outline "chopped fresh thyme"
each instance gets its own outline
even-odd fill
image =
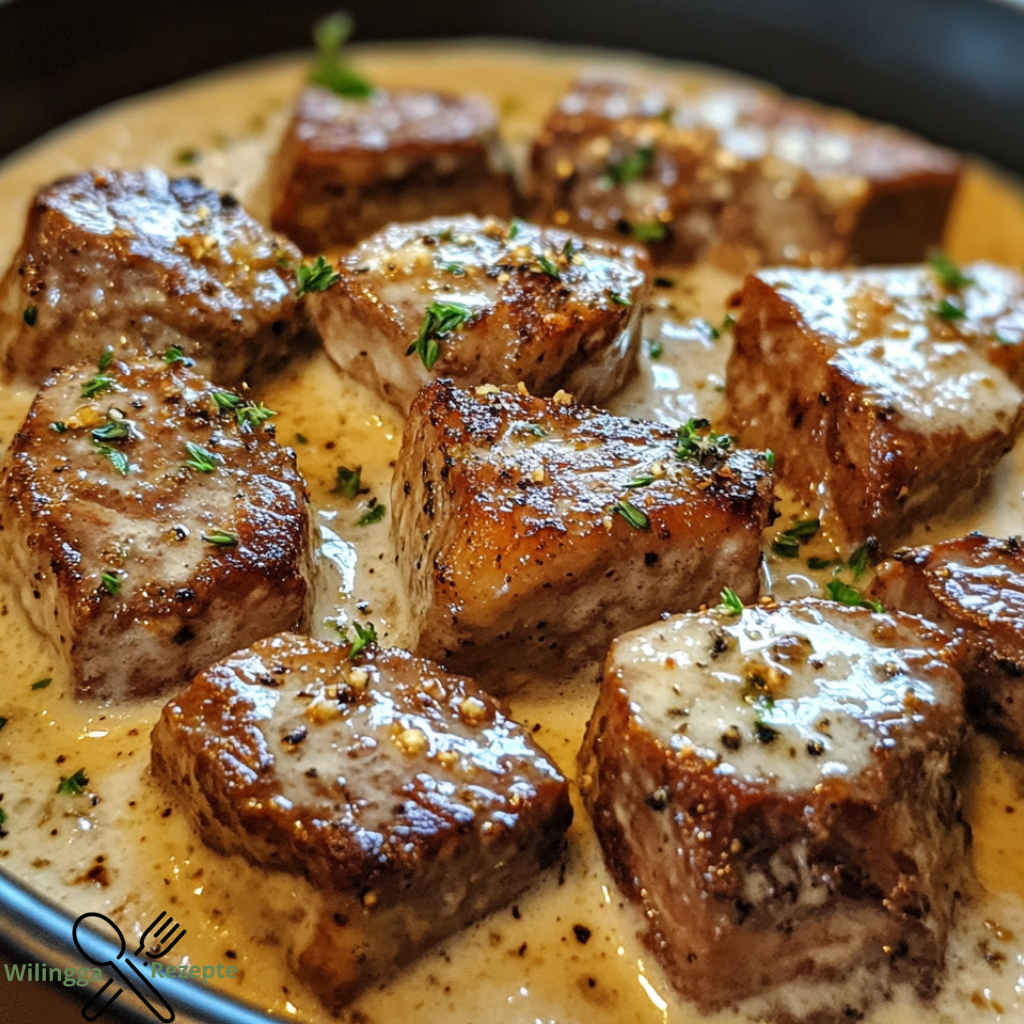
[[[772,543],[772,550],[781,557],[794,558],[799,556],[800,546],[815,536],[820,528],[820,519],[815,519],[797,520],[789,529],[779,533]]]
[[[647,486],[654,482],[655,477],[650,474],[641,474],[633,478],[624,485],[628,488],[634,488]]]
[[[947,298],[943,298],[937,307],[933,308],[932,312],[938,316],[948,321],[956,321],[964,319],[967,316],[964,307],[951,301]]]
[[[114,354],[113,348],[107,345],[98,360],[98,369],[100,373],[104,373],[110,366],[113,360]]]
[[[309,77],[311,84],[323,86],[339,95],[357,98],[368,98],[373,92],[373,85],[349,64],[342,54],[343,48],[353,29],[353,18],[346,12],[338,11],[315,23],[313,29],[313,38],[318,51],[318,56]]]
[[[473,314],[472,310],[459,303],[434,301],[427,309],[417,337],[405,352],[407,356],[417,352],[425,368],[431,370],[440,355],[440,342],[469,321]]]
[[[565,259],[567,263],[571,265],[578,250],[577,250],[575,242],[572,238],[568,238],[565,243],[562,250],[562,255]]]
[[[295,432],[295,438],[296,442],[303,445],[308,445],[309,442],[307,437],[303,433]]]
[[[122,581],[116,574],[109,572],[102,572],[100,577],[102,585],[110,595],[115,596],[121,592],[122,586]]]
[[[634,529],[646,531],[651,529],[650,520],[646,513],[627,500],[623,499],[612,505],[610,510],[612,514],[618,514]]]
[[[218,528],[207,533],[202,533],[201,538],[204,542],[220,547],[233,547],[238,545],[238,537],[233,533]]]
[[[339,466],[336,471],[336,484],[331,493],[340,495],[350,500],[357,496],[361,487],[361,466],[357,466],[353,469],[345,466]]]
[[[608,188],[627,183],[640,177],[648,171],[653,163],[654,155],[653,146],[642,146],[634,152],[627,155],[620,160],[607,166],[601,177],[602,183]]]
[[[718,340],[722,334],[732,330],[736,323],[735,319],[731,314],[727,314],[723,322],[719,328],[709,324],[711,340]]]
[[[850,569],[854,571],[855,578],[859,578],[867,570],[870,559],[871,549],[868,544],[864,544],[855,551],[847,564]]]
[[[133,437],[133,429],[130,420],[112,418],[105,424],[90,431],[94,441],[101,442],[124,440]]]
[[[929,265],[945,289],[957,291],[974,283],[974,279],[964,275],[958,264],[941,250],[936,250],[929,256]]]
[[[662,288],[671,288],[675,286],[676,280],[672,278],[664,276],[656,276],[653,282],[655,287]]]
[[[368,622],[365,627],[361,626],[358,622],[353,621],[352,625],[357,635],[357,639],[352,644],[348,657],[349,660],[353,660],[367,647],[372,644],[377,645],[378,639],[375,628],[372,622]]]
[[[662,240],[667,236],[668,230],[666,226],[659,221],[653,221],[651,222],[639,222],[632,225],[631,230],[633,237],[639,241],[644,242],[652,242]]]
[[[233,393],[226,391],[214,391],[212,396],[219,411],[232,411],[239,408],[243,405],[243,399]]]
[[[304,264],[299,266],[297,270],[297,296],[300,297],[310,293],[324,292],[340,279],[340,274],[335,271],[321,254],[312,265]]]
[[[241,427],[248,427],[255,429],[278,413],[268,408],[260,402],[249,402],[236,410],[235,414],[237,424]]]
[[[814,570],[818,570],[826,568],[832,564],[830,560],[821,558],[816,556],[812,556],[807,559],[807,567]]]
[[[831,579],[826,586],[829,597],[833,600],[848,606],[868,608],[876,612],[883,612],[883,607],[879,602],[864,597],[860,591],[838,579]]]
[[[81,397],[88,399],[92,398],[99,394],[112,389],[115,385],[115,381],[113,377],[103,374],[97,374],[85,381],[82,386],[81,391]]]
[[[664,352],[664,344],[659,340],[653,339],[648,341],[648,354],[651,359],[654,360],[660,359]]]
[[[380,522],[384,517],[386,513],[386,505],[378,502],[368,509],[360,518],[357,523],[358,526],[363,527]]]
[[[163,359],[168,365],[172,365],[182,363],[190,365],[192,361],[185,356],[181,348],[176,346],[171,346],[164,354]]]
[[[130,463],[127,455],[117,449],[105,444],[94,440],[94,447],[98,454],[108,459],[120,475],[125,476],[129,473],[130,467]]]
[[[466,269],[463,264],[451,262],[442,265],[442,270],[455,276],[462,277],[466,276]]]
[[[47,688],[52,683],[52,678],[46,677],[35,682],[30,686],[31,690],[38,690]]]
[[[616,292],[610,292],[610,298],[611,302],[617,305],[629,307],[633,305],[632,300],[628,297]]]
[[[217,463],[221,461],[221,457],[210,452],[202,446],[193,442],[185,442],[185,448],[189,456],[185,463],[187,467],[205,474],[213,473],[217,467]]]
[[[84,768],[79,768],[74,774],[66,778],[62,776],[58,785],[56,793],[66,795],[79,795],[83,792],[90,779],[86,776]]]
[[[519,234],[522,222],[517,219],[513,219],[509,224],[506,235],[506,239],[510,241],[515,240],[518,235]]]
[[[770,449],[765,450],[765,459],[769,469],[774,470],[775,466],[775,453]]]
[[[541,253],[536,259],[536,263],[540,271],[557,280],[560,280],[560,272],[556,263],[545,253]]]
[[[718,610],[730,615],[740,615],[744,610],[743,602],[731,587],[725,587],[722,591],[720,597],[720,603]]]
[[[676,457],[682,460],[694,460],[701,464],[725,459],[732,444],[732,436],[725,434],[720,436],[710,429],[710,421],[702,418],[691,418],[680,427],[677,434]],[[698,431],[708,431],[703,435]]]
[[[66,425],[63,421],[57,421],[50,424],[52,430],[59,434],[65,433],[68,429]]]
[[[35,327],[38,319],[38,307],[35,305],[28,305],[23,312],[23,319],[26,325],[30,327]]]

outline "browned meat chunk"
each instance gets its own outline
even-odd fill
[[[404,966],[436,941],[508,902],[557,856],[572,815],[566,782],[525,732],[470,680],[454,676],[401,650],[361,650],[282,633],[209,668],[165,708],[152,736],[153,772],[186,809],[203,841],[218,851],[240,854],[260,867],[304,874],[322,894],[316,930],[296,966],[299,975],[335,1010],[367,984]]]
[[[289,235],[306,253],[353,244],[390,223],[418,220],[427,216],[470,213],[508,216],[511,211],[511,183],[499,148],[496,113],[487,100],[429,92],[376,92],[368,99],[344,98],[320,87],[309,87],[300,95],[290,124],[271,166],[270,181],[273,227]]]
[[[852,260],[886,262],[922,259],[927,247],[938,242],[960,172],[960,158],[905,133],[758,88],[727,83],[669,87],[645,81],[584,78],[562,98],[534,144],[527,191],[532,216],[587,233],[625,234],[650,243],[657,258],[675,262],[714,258],[733,266],[785,263],[839,266]]]
[[[790,269],[765,270],[746,278],[736,313],[735,346],[727,367],[727,397],[742,443],[774,450],[781,479],[808,501],[824,501],[823,525],[838,545],[849,549],[874,536],[884,547],[915,521],[946,508],[958,494],[972,491],[1011,447],[1024,425],[1021,393],[1004,372],[986,360],[997,310],[1003,310],[1007,321],[1024,313],[1024,282],[1016,273],[978,263],[956,272],[976,282],[950,289],[933,269],[921,267],[834,272]]]
[[[400,570],[406,578],[415,649],[462,671],[475,672],[493,688],[505,687],[509,671],[568,670],[603,654],[612,638],[667,611],[691,610],[716,599],[727,584],[748,600],[758,595],[762,532],[772,512],[772,476],[762,452],[733,452],[693,428],[681,434],[661,424],[612,416],[592,408],[574,405],[563,395],[550,400],[484,387],[465,392],[442,380],[423,389],[407,422],[392,489],[393,523]]]
[[[294,453],[276,444],[266,408],[214,387],[179,363],[108,360],[97,367],[66,368],[45,383],[0,467],[0,565],[16,585],[33,624],[54,642],[77,694],[104,700],[147,696],[181,684],[212,661],[269,633],[306,624],[311,593],[310,521],[304,483],[295,466]]]
[[[973,723],[996,736],[1005,750],[1024,755],[1024,555],[1019,540],[999,541],[975,533],[964,538],[896,552],[894,559],[879,566],[871,594],[888,606],[917,614],[935,623],[957,640],[951,648],[966,685],[966,706]]]
[[[160,355],[174,345],[195,361],[197,370],[223,386],[236,386],[256,367],[272,366],[286,356],[297,331],[295,273],[286,265],[300,256],[292,245],[266,231],[229,195],[220,195],[192,179],[170,179],[153,168],[142,172],[108,171],[80,174],[45,187],[30,208],[22,245],[0,286],[0,352],[4,371],[39,383],[52,369],[74,362],[94,362],[108,344],[120,357],[146,351]]]
[[[678,990],[708,1012],[736,1004],[757,1020],[843,1022],[860,1016],[897,983],[907,983],[925,1000],[937,992],[959,886],[969,880],[966,849],[969,839],[949,770],[963,734],[962,680],[934,650],[947,639],[912,616],[875,614],[822,601],[806,600],[776,607],[747,608],[738,616],[725,609],[671,618],[618,638],[609,653],[603,685],[580,756],[581,788],[610,867],[624,893],[641,906],[648,924],[645,939]]]
[[[348,373],[373,387],[380,395],[406,412],[422,385],[439,376],[451,377],[460,385],[524,383],[532,391],[547,396],[564,387],[584,401],[602,402],[616,393],[635,370],[639,351],[643,301],[647,293],[648,261],[641,248],[588,240],[557,230],[543,230],[524,223],[461,216],[390,227],[362,243],[337,266],[340,279],[330,290],[310,296],[310,311],[331,357]]]

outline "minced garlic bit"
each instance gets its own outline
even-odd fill
[[[530,393],[527,387],[523,381],[519,381],[517,384],[517,392],[522,396],[526,397],[530,397]]]
[[[613,529],[614,523],[613,517],[610,515],[605,515],[602,519],[602,524],[605,529],[609,531]]]
[[[500,393],[500,388],[492,384],[487,384],[479,385],[474,389],[475,395],[482,397],[487,395]]]
[[[534,482],[543,483],[546,478],[546,473],[543,467],[538,467],[531,472],[531,478]]]
[[[395,737],[395,741],[405,754],[416,755],[425,753],[429,746],[427,737],[422,730],[415,728],[410,728],[402,731]]]
[[[444,768],[449,769],[453,768],[458,763],[459,757],[455,751],[451,750],[446,750],[439,753],[436,759]]]
[[[369,679],[369,673],[367,669],[360,667],[350,669],[346,676],[346,680],[352,688],[358,691],[365,690]]]
[[[486,706],[482,700],[476,697],[471,696],[464,699],[459,706],[459,713],[461,718],[466,724],[473,725],[478,725],[487,718],[487,710]]]
[[[571,405],[574,401],[574,396],[561,389],[559,389],[553,397],[553,401],[557,404],[564,405]]]
[[[651,476],[652,476],[656,479],[663,479],[666,475],[666,469],[663,463],[659,462],[654,462],[650,467],[649,471]]]
[[[95,403],[82,406],[64,421],[65,425],[70,429],[92,428],[100,426],[108,420],[107,415]]]
[[[378,902],[378,897],[374,892],[370,891],[370,892],[365,893],[362,899],[363,906],[368,909],[374,907]]]

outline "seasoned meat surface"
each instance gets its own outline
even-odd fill
[[[785,605],[680,615],[617,638],[609,654],[602,688],[580,755],[581,789],[610,867],[625,895],[640,904],[649,923],[645,940],[681,993],[707,1012],[738,1004],[758,1020],[836,1022],[857,1019],[898,981],[910,984],[923,999],[935,995],[942,977],[946,939],[967,865],[968,830],[961,821],[950,766],[963,735],[962,680],[936,651],[948,639],[910,615],[881,615],[815,599]]]
[[[921,259],[929,245],[938,243],[960,172],[959,157],[905,133],[755,87],[733,84],[666,85],[647,81],[588,77],[576,82],[555,108],[533,146],[526,196],[532,216],[584,232],[614,236],[624,234],[649,242],[657,258],[677,263],[710,258],[735,268],[777,263],[840,266],[850,261],[893,262]]]
[[[426,92],[376,90],[369,99],[344,98],[320,87],[309,87],[300,95],[291,122],[270,169],[272,224],[308,252],[351,245],[392,222],[414,221],[430,215],[483,214],[507,216],[511,213],[511,183],[499,145],[497,113],[483,98]]]
[[[772,475],[762,452],[724,450],[703,436],[704,454],[677,458],[678,433],[660,424],[616,417],[560,398],[550,400],[484,387],[465,392],[442,380],[426,387],[414,403],[404,434],[392,490],[393,527],[417,651],[460,671],[474,672],[491,687],[503,688],[508,671],[568,670],[590,658],[602,657],[612,638],[667,611],[689,610],[717,600],[724,586],[731,586],[746,600],[757,596],[762,531],[772,513]]]
[[[311,594],[311,527],[304,482],[296,469],[294,453],[276,444],[264,407],[217,389],[182,364],[153,359],[125,362],[114,359],[99,372],[96,365],[63,369],[45,383],[0,467],[0,556],[35,626],[54,641],[79,696],[116,700],[150,695],[185,683],[195,672],[240,646],[286,628],[305,626]]]
[[[84,173],[49,184],[38,193],[30,209],[22,245],[0,285],[0,355],[4,372],[40,383],[52,369],[74,362],[94,361],[108,344],[121,356],[148,351],[158,355],[174,345],[195,360],[197,369],[221,385],[237,386],[254,368],[276,364],[287,354],[298,325],[293,271],[284,265],[300,255],[290,243],[269,233],[243,210],[233,196],[217,194],[194,179],[169,179],[159,170],[105,171]]]
[[[836,271],[770,269],[747,277],[741,292],[734,333],[735,345],[727,367],[727,399],[742,443],[774,450],[780,477],[802,497],[818,501],[824,483],[823,524],[840,547],[853,548],[873,536],[884,547],[915,521],[946,508],[957,495],[974,490],[1013,445],[1024,424],[1021,392],[991,357],[992,334],[1002,331],[1019,345],[1024,333],[1024,279],[1014,272],[979,262],[957,272],[974,283],[952,288],[930,267]],[[1007,361],[1014,346],[1007,343],[997,355]]]
[[[648,261],[641,248],[589,240],[556,229],[541,229],[523,222],[459,217],[389,227],[361,244],[338,264],[340,279],[330,290],[310,297],[311,312],[329,353],[340,366],[406,412],[422,384],[443,375],[462,385],[525,383],[530,390],[547,396],[564,387],[584,401],[602,402],[616,393],[635,370],[639,351],[643,301],[647,293]]]
[[[323,909],[309,945],[298,957],[297,972],[335,1009],[366,984],[403,966],[436,941],[509,901],[557,856],[572,815],[566,782],[521,727],[469,679],[453,676],[399,649],[360,649],[282,633],[242,650],[198,675],[191,686],[167,705],[153,732],[153,772],[186,809],[199,836],[215,850],[240,854],[259,867],[305,874],[323,895]]]
[[[937,624],[956,639],[951,648],[966,686],[966,709],[974,724],[996,736],[1005,750],[1024,756],[1024,552],[1017,537],[1004,542],[973,533],[967,537],[918,548],[903,549],[878,567],[871,594],[887,606],[917,614]]]

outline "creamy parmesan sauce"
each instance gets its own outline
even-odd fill
[[[0,591],[0,715],[10,719],[0,735],[0,783],[8,833],[0,842],[0,863],[74,914],[105,912],[132,936],[165,909],[189,931],[170,959],[193,964],[237,964],[239,977],[216,984],[248,1003],[296,1020],[331,1020],[288,970],[288,956],[307,942],[317,896],[302,878],[259,872],[240,859],[215,856],[194,838],[171,799],[148,777],[149,733],[163,701],[120,707],[81,705],[70,697],[52,651],[34,634],[5,583]],[[694,1022],[704,1019],[677,997],[636,935],[643,922],[621,897],[605,869],[586,816],[578,808],[563,871],[552,870],[511,906],[443,945],[395,981],[362,997],[353,1008],[360,1021],[512,1022]],[[48,137],[0,167],[0,262],[6,263],[20,239],[26,204],[40,184],[80,168],[157,165],[172,173],[196,173],[213,187],[233,189],[257,215],[263,213],[259,185],[265,161],[303,79],[307,59],[288,58],[230,71],[115,107]],[[384,644],[405,640],[388,520],[361,529],[355,525],[366,506],[331,494],[337,466],[361,464],[371,495],[386,503],[402,426],[395,413],[341,375],[321,352],[297,359],[259,395],[277,412],[278,437],[295,448],[310,487],[324,541],[316,635],[332,636],[330,621],[372,620]],[[935,1007],[922,1009],[908,996],[872,1014],[872,1022],[1021,1020],[1024,1015],[1024,879],[1017,852],[1024,847],[1024,770],[980,738],[972,741],[965,785],[977,872],[986,892],[965,908],[950,945],[948,982]],[[477,91],[497,101],[512,150],[521,157],[529,133],[581,67],[595,64],[598,55],[575,50],[473,42],[460,45],[364,47],[359,62],[379,84]],[[712,337],[736,278],[708,268],[676,274],[676,287],[657,290],[646,333],[655,353],[612,409],[677,423],[692,415],[720,416],[728,336]],[[957,259],[989,258],[1017,266],[1024,260],[1024,201],[1016,187],[977,165],[969,171],[953,216],[946,246]],[[596,693],[594,668],[577,679],[547,679],[511,700],[513,711],[569,776]],[[1019,452],[1003,461],[986,496],[918,528],[914,541],[934,541],[977,528],[1001,537],[1019,531],[1024,504],[1024,456]],[[779,597],[819,593],[822,580],[798,562],[770,558],[765,578]],[[0,407],[0,442],[6,446],[32,399],[27,388],[6,389]],[[600,60],[690,79],[707,73],[645,58],[600,56]],[[82,767],[90,780],[82,796],[56,794],[57,783]],[[707,317],[708,327],[682,325],[691,316]]]

